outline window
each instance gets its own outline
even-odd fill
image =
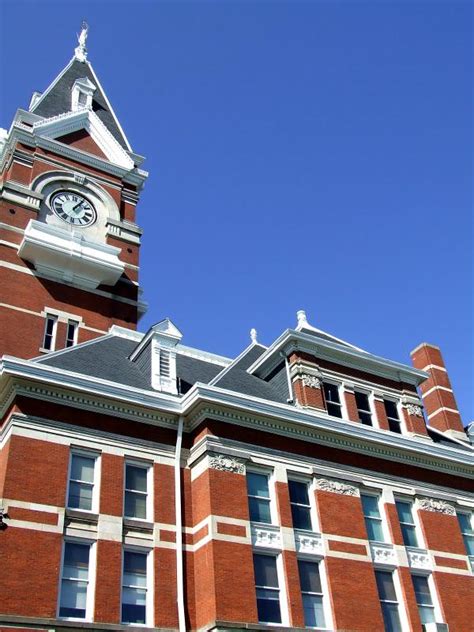
[[[87,607],[87,596],[89,584],[89,565],[91,545],[66,541],[64,545],[62,574],[60,594],[60,601],[59,616],[67,618],[84,619],[88,616]]]
[[[125,550],[123,556],[122,606],[122,623],[130,623],[147,624],[147,561],[148,553]]]
[[[44,336],[42,348],[48,351],[54,351],[55,347],[55,343],[57,327],[57,321],[58,319],[56,315],[47,314],[45,324]]]
[[[337,417],[342,418],[342,405],[340,401],[339,390],[338,386],[335,384],[324,382],[323,387],[327,410],[328,414]]]
[[[397,404],[393,401],[384,399],[383,401],[388,421],[390,431],[401,434],[401,425],[400,418],[398,412]]]
[[[282,623],[281,615],[279,587],[277,565],[277,560],[275,556],[260,555],[254,554],[254,566],[258,615],[259,621],[265,623]]]
[[[361,498],[365,523],[369,540],[382,542],[385,541],[383,530],[382,519],[381,515],[380,515],[378,499],[376,496],[361,494]]]
[[[432,623],[436,620],[434,607],[430,591],[428,577],[419,575],[412,575],[412,579],[419,613],[422,624]]]
[[[472,524],[472,515],[468,513],[461,513],[460,511],[457,515],[458,520],[463,538],[466,551],[468,556],[474,556],[474,530]]]
[[[294,529],[301,529],[312,530],[311,509],[308,493],[308,484],[304,482],[289,480],[289,490],[290,502],[293,524]]]
[[[67,504],[68,508],[91,511],[93,508],[94,475],[96,462],[96,458],[85,454],[77,453],[72,453],[71,456],[69,481],[68,496]]]
[[[72,320],[68,320],[67,324],[66,339],[66,348],[74,346],[77,342],[77,339],[79,323],[80,322]]]
[[[395,503],[399,519],[405,546],[410,546],[415,547],[419,546],[416,531],[416,525],[415,525],[412,513],[412,504],[409,502],[401,501],[397,500]]]
[[[383,615],[385,630],[387,632],[402,632],[398,606],[398,600],[396,595],[392,572],[382,571],[377,571],[376,569],[375,573],[380,602]]]
[[[148,502],[148,479],[149,467],[145,466],[126,463],[125,470],[125,502],[124,513],[125,517],[147,520],[148,516],[148,512],[147,508]]]
[[[247,484],[250,520],[253,521],[267,523],[272,523],[268,475],[252,472],[247,472]]]
[[[359,420],[362,424],[372,426],[372,414],[369,401],[369,397],[366,393],[355,391],[355,397],[358,413]]]
[[[88,102],[88,98],[87,94],[83,92],[79,92],[78,95],[78,105],[81,107],[86,107],[86,106]]]
[[[319,564],[314,562],[299,560],[298,565],[303,604],[304,611],[305,625],[307,627],[325,628],[326,626],[323,603],[323,594],[319,569]]]

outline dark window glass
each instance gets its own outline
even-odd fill
[[[122,607],[122,623],[133,623],[146,624],[146,609],[147,581],[146,576],[147,554],[130,551],[124,551],[123,566]]]
[[[256,590],[257,606],[259,621],[267,623],[281,623],[281,614],[279,598],[279,590],[276,558],[271,556],[259,555],[254,555],[254,566]]]
[[[396,403],[392,401],[388,400],[384,400],[384,404],[385,410],[387,417],[390,431],[401,434],[401,426]]]
[[[247,484],[250,520],[257,522],[271,523],[270,497],[268,483],[268,476],[264,474],[249,472],[247,474]]]
[[[45,326],[45,331],[43,344],[43,348],[47,350],[53,350],[55,326],[57,318],[53,316],[47,316]]]
[[[307,483],[289,480],[289,486],[290,504],[292,513],[293,523],[293,527],[297,529],[302,529],[311,530],[312,528],[310,504],[308,494],[308,487]]]
[[[340,404],[339,391],[337,385],[332,384],[324,382],[323,387],[325,398],[327,411],[330,415],[342,418],[341,403]]]
[[[361,494],[361,499],[364,517],[368,538],[371,541],[375,541],[384,542],[384,536],[382,524],[382,520],[379,509],[377,497],[369,495]]]
[[[435,622],[435,615],[434,608],[430,592],[428,580],[427,576],[412,575],[413,584],[420,617],[422,624]]]
[[[466,550],[469,556],[474,556],[474,530],[472,526],[471,517],[468,513],[458,513],[457,515],[459,524],[462,534]]]
[[[305,622],[306,627],[325,627],[325,621],[323,603],[323,597],[319,571],[319,563],[300,560],[298,562],[300,581],[303,603]]]
[[[396,501],[396,506],[405,546],[418,547],[418,542],[416,532],[416,526],[413,520],[411,502]]]
[[[88,571],[90,546],[70,542],[66,542],[64,546],[64,555],[59,616],[82,619],[86,618],[87,589],[88,585]]]
[[[66,347],[70,347],[74,345],[75,344],[76,334],[76,330],[78,326],[78,322],[76,321],[68,321],[66,339]]]
[[[386,632],[402,632],[398,609],[398,603],[394,586],[392,573],[383,571],[375,571],[377,585],[384,621],[384,627]]]
[[[359,419],[363,424],[368,425],[372,425],[372,416],[370,408],[369,399],[367,394],[361,392],[355,391],[355,396]]]
[[[141,519],[145,520],[147,517],[147,468],[127,464],[125,475],[125,509],[124,513],[126,517]]]

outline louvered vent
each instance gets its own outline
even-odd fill
[[[159,370],[160,376],[166,378],[170,378],[171,374],[170,359],[170,352],[162,349],[160,351],[159,366]]]

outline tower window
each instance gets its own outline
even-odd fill
[[[46,351],[54,351],[55,347],[57,326],[58,317],[47,313],[46,318],[42,349]]]
[[[66,347],[71,347],[78,343],[77,342],[79,322],[74,320],[68,320],[67,326],[66,339]]]
[[[401,434],[401,424],[397,406],[394,401],[384,399],[384,404],[385,410],[387,417],[390,431]]]
[[[362,424],[372,426],[372,415],[370,407],[369,398],[367,394],[359,391],[354,392],[357,407],[359,420]]]
[[[323,385],[324,393],[326,404],[328,414],[337,417],[342,418],[342,405],[340,400],[339,389],[337,385],[332,383],[324,382]]]

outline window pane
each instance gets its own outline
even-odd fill
[[[129,588],[123,587],[123,604],[146,606],[146,590],[143,590],[135,588]]]
[[[385,632],[402,632],[402,630],[398,610],[398,605],[394,604],[382,603],[382,609],[385,627]]]
[[[131,551],[124,551],[124,573],[138,574],[142,574],[146,575],[146,566],[147,554],[139,553]]]
[[[432,605],[432,601],[427,577],[418,575],[412,575],[413,582],[416,598],[418,604]]]
[[[122,602],[122,621],[125,623],[146,623],[146,577],[147,555],[131,551],[125,551],[123,562],[123,579]]]
[[[290,480],[288,484],[289,484],[289,493],[291,502],[309,505],[308,489],[308,485],[303,482],[294,481]]]
[[[422,624],[430,623],[435,622],[435,617],[434,608],[432,607],[420,606],[419,609],[419,613]]]
[[[371,426],[372,424],[372,414],[367,412],[361,411],[358,412],[359,416],[359,420],[363,423],[362,424]]]
[[[293,527],[297,529],[312,530],[312,525],[311,520],[310,509],[304,506],[291,504],[291,509],[293,521]]]
[[[249,472],[251,473],[247,473],[247,484],[248,494],[254,496],[261,496],[269,498],[268,477],[269,476],[265,475]]]
[[[142,519],[146,519],[146,495],[127,491],[125,495],[125,516],[135,518]]]
[[[461,530],[464,534],[470,534],[474,535],[474,531],[471,525],[471,522],[470,517],[468,514],[464,514],[460,513],[461,514],[457,514],[457,515]]]
[[[398,501],[396,501],[396,507],[399,519],[402,522],[413,523],[413,520],[411,511],[411,507],[410,503]]]
[[[342,418],[341,406],[333,403],[328,402],[327,405],[327,410],[328,414],[337,417]]]
[[[474,536],[464,536],[464,542],[467,552],[468,556],[474,556]]]
[[[368,537],[368,539],[372,541],[383,542],[385,541],[382,525],[380,520],[376,520],[368,518],[365,520]]]
[[[357,408],[361,410],[370,411],[369,400],[367,394],[355,391],[355,396],[357,407]]]
[[[258,617],[260,622],[273,623],[281,623],[281,613],[278,592],[274,591],[274,596],[271,598],[261,595],[262,591],[257,589],[257,603]],[[264,591],[265,593],[269,593],[271,591]]]
[[[65,580],[63,580],[61,587],[61,600],[59,616],[66,617],[85,618],[86,614],[87,584],[88,583]]]
[[[69,542],[65,543],[64,556],[64,565],[73,566],[84,567],[88,568],[89,558],[89,554],[90,546],[86,545]]]
[[[388,421],[390,431],[396,433],[401,434],[401,426],[399,422],[399,421],[394,420],[390,419]]]
[[[395,402],[388,400],[384,400],[384,405],[387,417],[390,418],[395,419],[399,419],[398,412],[398,410]]]
[[[397,601],[393,580],[392,573],[383,571],[375,571],[377,586],[379,594],[379,598],[382,600]]]
[[[418,542],[415,527],[410,525],[401,524],[402,535],[405,546],[409,546],[416,547],[418,546]]]
[[[260,499],[249,497],[249,507],[250,519],[251,521],[262,522],[266,523],[271,524],[272,520],[271,519],[270,502],[264,499]]]
[[[126,465],[126,489],[131,490],[146,492],[147,490],[147,470],[144,468],[130,465]]]
[[[373,496],[361,495],[361,499],[362,503],[364,516],[370,517],[374,517],[379,518],[380,516],[378,505],[378,501],[377,497]]]
[[[328,402],[340,403],[338,386],[333,384],[323,383],[324,392],[327,403]]]
[[[303,595],[303,603],[305,623],[306,627],[326,627],[322,600],[322,597],[314,595]]]
[[[300,560],[298,562],[300,581],[302,592],[311,592],[322,593],[322,590],[318,563]]]
[[[81,483],[71,482],[69,487],[68,506],[70,508],[76,508],[86,510],[91,510],[92,508],[93,487],[90,485]]]
[[[138,605],[122,603],[122,623],[135,623],[146,624],[146,606],[142,605]]]
[[[93,483],[94,479],[94,469],[95,459],[90,457],[80,456],[76,454],[72,455],[71,468],[71,479],[91,483]]]
[[[274,557],[262,555],[254,555],[254,565],[256,586],[262,586],[278,588],[278,579],[276,562],[276,558]]]

